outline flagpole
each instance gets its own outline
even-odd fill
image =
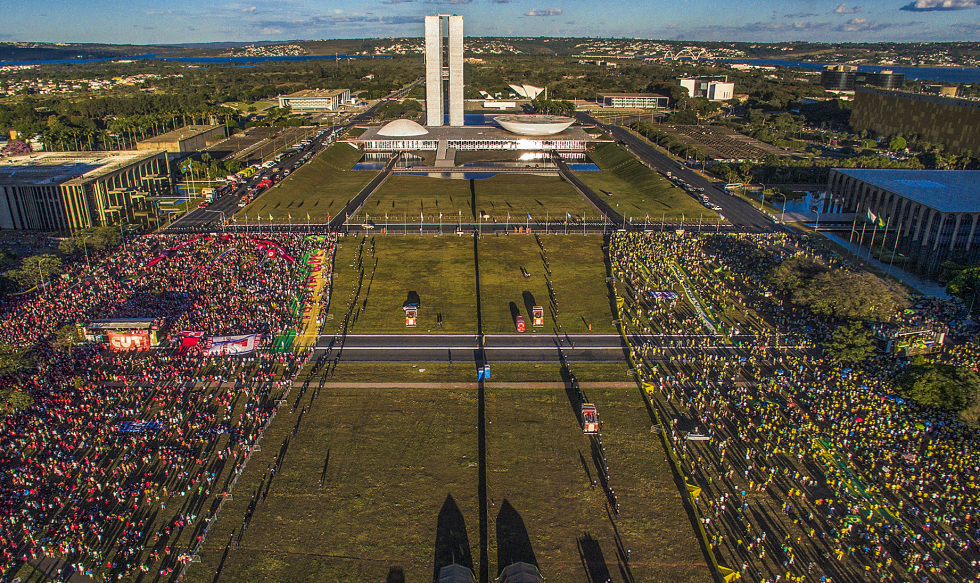
[[[867,223],[863,221],[861,236],[859,240],[859,246],[863,246],[863,239],[865,235],[865,232]]]
[[[897,247],[901,232],[902,228],[902,224],[900,221],[896,237],[892,255],[891,254],[890,260],[889,267],[892,267],[895,255],[897,251]]]
[[[872,238],[869,245],[869,253],[868,257],[869,261],[872,257],[873,244],[876,236],[876,232],[878,227],[878,222],[876,218],[874,222],[874,227],[873,231]]]
[[[856,226],[856,216],[857,218],[856,212],[853,220],[852,223],[852,229],[850,233],[849,239],[849,243],[853,243],[853,236],[855,232]]]
[[[884,229],[883,235],[882,250],[884,250],[885,245],[887,245],[888,230],[890,225],[890,219],[891,217],[889,216],[886,222],[886,225]]]

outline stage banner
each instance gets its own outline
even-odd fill
[[[116,351],[145,351],[149,350],[150,346],[149,336],[147,331],[138,331],[136,332],[124,333],[108,332],[107,334],[111,350]]]
[[[259,334],[249,334],[251,335],[219,336],[210,338],[205,349],[204,353],[210,356],[223,355],[233,355],[251,353],[256,349],[259,338]]]

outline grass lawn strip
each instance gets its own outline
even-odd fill
[[[432,580],[437,520],[448,495],[452,496],[465,523],[471,556],[479,557],[478,542],[476,391],[324,389],[294,395],[267,430],[262,451],[257,453],[239,483],[239,495],[227,503],[201,556],[202,564],[191,567],[186,582],[240,581],[382,581],[394,569],[402,569],[407,581]],[[246,533],[228,547],[229,533],[239,532],[250,506],[254,507]],[[274,476],[269,468],[280,467]]]
[[[330,310],[332,316],[323,330],[326,334],[342,327],[349,301],[353,315],[347,329],[348,333],[410,333],[419,332],[476,333],[475,267],[472,238],[442,237],[411,235],[407,237],[377,235],[343,237],[335,259],[334,288]],[[421,303],[417,328],[406,328],[403,305],[414,291]],[[437,325],[441,313],[443,326]]]
[[[524,316],[528,333],[556,333],[560,324],[562,333],[615,333],[607,288],[601,236],[578,236],[547,235],[538,237],[516,236],[485,236],[480,241],[481,292],[485,333],[514,333],[516,316]],[[531,308],[536,305],[543,307],[545,312],[545,327],[534,329],[531,325]],[[550,263],[552,288],[558,303],[558,317],[556,321],[548,289],[548,276],[545,259]],[[539,247],[537,240],[545,247]]]
[[[387,222],[418,222],[423,215],[426,223],[437,223],[441,214],[448,233],[457,220],[472,221],[481,213],[490,218],[482,219],[488,222],[505,223],[509,222],[514,226],[523,226],[531,214],[530,222],[543,221],[548,217],[555,220],[564,219],[567,211],[576,219],[586,216],[598,217],[599,213],[569,185],[557,177],[507,174],[502,173],[487,179],[460,180],[419,176],[393,176],[366,202],[360,214],[350,220],[354,222],[370,219],[382,228],[387,214]]]
[[[621,146],[611,143],[599,143],[588,156],[602,169],[598,172],[580,172],[575,175],[599,193],[611,194],[607,200],[614,209],[625,217],[642,222],[648,214],[651,222],[663,220],[692,220],[700,215],[710,222],[719,221],[718,214],[703,206],[681,189],[676,187],[655,171],[647,167]]]
[[[264,222],[271,213],[276,222],[286,222],[291,214],[293,223],[307,222],[307,214],[311,222],[326,222],[328,216],[337,214],[376,174],[369,171],[350,171],[351,167],[361,158],[362,152],[344,143],[338,143],[331,146],[287,177],[281,182],[261,195],[244,209],[236,214],[237,222],[244,224],[246,220],[254,222],[258,216]]]
[[[603,439],[613,488],[622,504],[619,519],[610,509],[601,486],[592,487],[592,480],[600,480],[601,450],[594,450],[592,440],[581,431],[576,412],[565,390],[537,391],[494,389],[487,390],[488,496],[490,500],[490,540],[491,578],[496,576],[512,554],[514,525],[526,528],[529,550],[547,581],[584,583],[614,578],[648,582],[680,583],[709,581],[710,575],[679,496],[661,443],[649,429],[651,422],[638,389],[587,389],[586,398],[596,405],[604,422]]]

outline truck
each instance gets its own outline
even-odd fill
[[[202,188],[201,193],[205,200],[205,201],[209,203],[214,201],[215,195],[215,189],[211,187]]]
[[[597,434],[599,431],[599,423],[597,411],[594,404],[586,403],[582,403],[581,408],[581,422],[584,434]]]

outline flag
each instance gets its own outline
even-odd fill
[[[273,221],[273,216],[270,212],[269,218],[270,222]]]
[[[291,213],[288,214],[288,219],[291,221],[292,220]]]
[[[308,222],[312,219],[311,218],[308,212],[307,214],[307,218]]]
[[[870,222],[874,223],[878,221],[878,216],[869,208],[867,211],[867,218]]]
[[[566,217],[567,219],[571,219],[573,218],[571,214],[570,213],[566,211]]]
[[[532,216],[528,213],[527,215],[527,219],[530,220],[532,220]]]
[[[237,216],[233,216],[232,219],[233,222],[237,224]]]

